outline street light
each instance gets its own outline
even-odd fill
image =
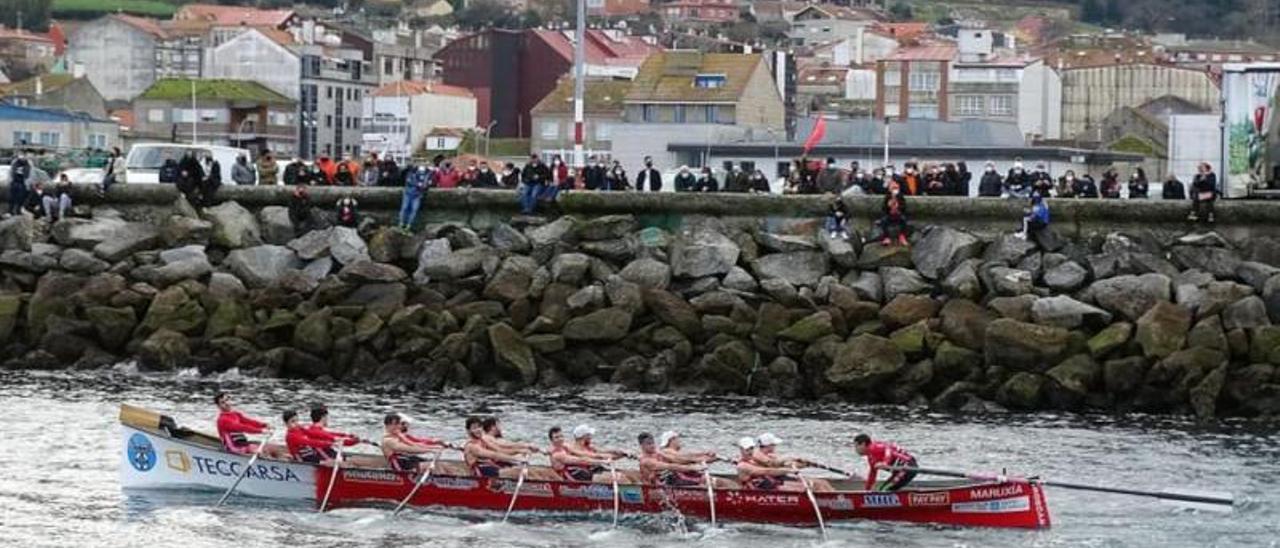
[[[484,133],[485,137],[485,156],[487,159],[490,155],[491,133],[493,128],[498,124],[498,120],[492,120],[487,126]]]

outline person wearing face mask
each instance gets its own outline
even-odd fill
[[[696,192],[714,193],[719,191],[719,183],[709,167],[703,167],[694,188]]]
[[[216,159],[211,156],[205,156],[205,178],[201,185],[200,194],[200,199],[201,205],[206,206],[210,205],[215,194],[222,184],[222,173],[220,164]]]
[[[1074,190],[1074,195],[1078,198],[1099,198],[1097,185],[1092,177],[1086,173],[1076,179]]]
[[[1149,195],[1149,185],[1144,170],[1139,166],[1131,176],[1128,185],[1129,195],[1130,199],[1146,199]]]
[[[674,179],[674,187],[676,192],[690,192],[694,191],[697,182],[696,178],[691,172],[688,166],[681,166],[678,173]]]
[[[1070,198],[1075,197],[1075,184],[1076,178],[1073,170],[1067,170],[1059,180],[1054,190],[1054,195],[1059,198]]]
[[[538,154],[533,154],[529,162],[522,171],[522,179],[523,187],[520,198],[523,215],[533,215],[536,211],[537,202],[547,195],[548,184],[552,176],[550,168],[542,162]]]
[[[979,197],[999,197],[1002,193],[1004,184],[1002,179],[995,167],[994,163],[988,162],[985,166],[983,175],[980,180],[978,192]]]
[[[757,169],[752,172],[752,173],[748,180],[748,192],[754,194],[769,194],[771,190],[768,179],[761,170]]]
[[[605,188],[607,170],[601,158],[593,156],[589,165],[583,169],[584,188],[588,190],[601,190]]]
[[[552,157],[550,167],[551,178],[549,181],[549,186],[562,190],[567,190],[571,181],[568,167],[565,163],[561,155],[557,154]]]
[[[824,168],[819,173],[817,177],[817,184],[820,192],[826,194],[834,194],[839,193],[845,184],[845,179],[844,172],[836,165],[836,161],[833,157],[828,157]]]
[[[1174,174],[1170,173],[1162,187],[1162,199],[1167,200],[1187,200],[1185,186]]]
[[[478,169],[478,174],[476,178],[475,185],[478,188],[499,188],[499,183],[496,174],[491,170],[489,164],[486,162],[480,162]]]
[[[907,219],[907,208],[905,198],[902,194],[900,184],[892,180],[888,185],[887,192],[882,207],[882,216],[879,223],[882,234],[882,245],[886,246],[890,245],[896,241],[898,245],[908,246],[907,234],[909,230]]]
[[[463,170],[459,178],[459,188],[472,188],[476,186],[476,182],[479,174],[477,163],[473,160],[468,163],[468,164],[465,170]]]
[[[906,167],[900,183],[900,188],[905,195],[914,196],[920,195],[924,188],[924,185],[917,168],[909,163]]]
[[[744,172],[741,164],[735,164],[726,176],[723,191],[730,193],[745,193],[749,191],[748,175]]]
[[[359,220],[358,203],[353,196],[348,195],[336,202],[337,221],[340,226],[352,228],[357,228],[359,224]]]
[[[948,184],[943,174],[941,167],[936,165],[929,168],[923,179],[923,193],[930,196],[943,196],[948,194]]]
[[[639,172],[636,179],[636,190],[642,192],[646,190],[653,192],[661,192],[663,184],[661,173],[653,167],[653,162],[651,157],[647,156],[644,159],[644,169]]]
[[[850,178],[848,186],[841,192],[842,196],[858,196],[868,194],[869,181],[866,173],[860,170],[855,170]]]
[[[972,179],[972,175],[969,170],[966,162],[959,162],[956,164],[957,174],[957,181],[954,190],[954,195],[959,196],[968,197],[970,194],[970,184]]]
[[[1029,174],[1032,193],[1038,192],[1043,196],[1048,196],[1053,186],[1053,180],[1043,163],[1037,163],[1035,170]]]
[[[402,196],[402,201],[399,214],[399,227],[406,231],[411,231],[421,205],[422,198],[431,184],[431,174],[425,165],[421,165],[412,170],[405,179],[405,183]]]
[[[1025,170],[1021,159],[1017,159],[1015,163],[1006,176],[1004,183],[1005,191],[1009,198],[1028,198],[1029,196],[1031,183],[1030,176]]]
[[[629,181],[626,173],[620,162],[615,160],[605,176],[605,186],[604,190],[613,191],[620,191],[629,189]]]
[[[521,172],[511,161],[504,164],[500,180],[499,181],[502,188],[514,190],[519,187],[521,180]]]
[[[1118,175],[1114,169],[1108,169],[1103,175],[1100,191],[1102,198],[1111,199],[1119,199],[1121,196],[1121,186],[1118,180]]]

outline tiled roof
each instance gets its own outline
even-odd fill
[[[140,95],[137,99],[146,100],[171,101],[190,101],[192,93],[192,84],[194,81],[196,100],[234,101],[251,101],[272,104],[292,104],[294,101],[256,82],[251,81],[212,79],[163,79],[158,81]]]
[[[0,101],[0,120],[13,121],[41,122],[103,122],[88,115],[61,110],[37,108],[21,107]]]
[[[759,54],[701,53],[694,51],[667,51],[652,55],[641,67],[626,98],[626,102],[664,102],[668,101],[722,103],[738,101],[745,90],[752,74],[763,59]],[[694,86],[694,77],[700,74],[724,74],[725,82],[723,86],[712,88],[699,88]]]
[[[132,109],[119,109],[117,110],[113,110],[108,113],[108,117],[115,121],[123,128],[134,128],[136,120]]]
[[[237,25],[281,27],[296,15],[292,10],[264,10],[235,6],[227,6],[203,4],[190,4],[181,8],[174,16],[174,21],[187,20],[200,20],[219,25]]]
[[[876,25],[899,40],[911,40],[921,37],[929,31],[929,23],[923,22],[899,22],[895,23],[879,23]]]
[[[603,30],[587,30],[587,40],[585,44],[586,63],[600,65],[613,65],[638,66],[654,52],[660,50],[639,37],[624,35],[616,38]],[[529,31],[531,36],[543,41],[568,61],[572,61],[574,54],[574,43],[571,39],[573,32],[538,29]]]
[[[633,82],[626,80],[586,79],[584,91],[584,111],[588,113],[611,114],[622,114],[623,105]],[[574,79],[567,77],[559,80],[555,89],[540,101],[531,111],[537,114],[565,114],[573,112],[573,101]]]
[[[373,91],[370,96],[377,97],[402,97],[426,94],[445,95],[460,97],[473,98],[474,94],[466,88],[432,82],[414,81],[401,81],[387,84]]]
[[[954,45],[932,45],[899,49],[887,57],[886,60],[897,61],[949,61],[956,57],[957,49]]]
[[[168,35],[162,27],[159,20],[120,13],[108,15],[108,16],[127,24],[143,32],[162,39]]]
[[[833,4],[812,4],[800,10],[794,16],[798,18],[804,13],[811,10],[821,12],[831,19],[855,21],[878,21],[882,18],[879,13],[873,10],[847,7]]]
[[[0,97],[17,95],[24,96],[36,95],[37,79],[43,93],[51,92],[66,86],[77,79],[71,74],[45,74],[5,85],[0,85]]]
[[[52,39],[46,35],[33,33],[20,29],[11,29],[0,27],[0,40],[18,40],[48,43],[53,43]]]

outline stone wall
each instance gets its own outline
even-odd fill
[[[820,198],[575,193],[558,206],[564,215],[513,217],[511,192],[432,192],[428,224],[412,234],[377,223],[399,202],[396,189],[363,191],[359,199],[375,214],[358,228],[324,227],[303,234],[291,224],[277,188],[226,188],[218,205],[198,212],[165,187],[121,186],[104,199],[78,188],[87,215],[49,225],[23,216],[0,221],[0,359],[6,368],[94,368],[133,358],[147,371],[194,367],[205,374],[236,367],[246,374],[401,386],[419,390],[477,386],[505,390],[614,382],[628,389],[905,404],[977,412],[1008,408],[1193,413],[1201,417],[1280,415],[1280,272],[1280,238],[1262,236],[1274,208],[1268,204],[1225,203],[1222,233],[1175,233],[1182,212],[1176,204],[1103,202],[1054,204],[1063,236],[1047,250],[992,228],[1010,225],[1018,205],[989,200],[916,200],[912,211],[919,222],[910,249],[832,238],[817,229],[824,204]],[[1160,228],[1095,232],[1123,214],[1127,225],[1141,222]],[[316,203],[326,206],[344,191],[315,189]],[[866,219],[875,202],[853,201],[856,216]]]

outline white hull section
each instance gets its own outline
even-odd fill
[[[122,425],[123,443],[121,466],[121,486],[126,489],[193,489],[217,491],[226,491],[244,471],[250,457],[237,455]],[[236,494],[280,499],[315,500],[315,467],[302,463],[272,461],[259,458],[236,490]]]

